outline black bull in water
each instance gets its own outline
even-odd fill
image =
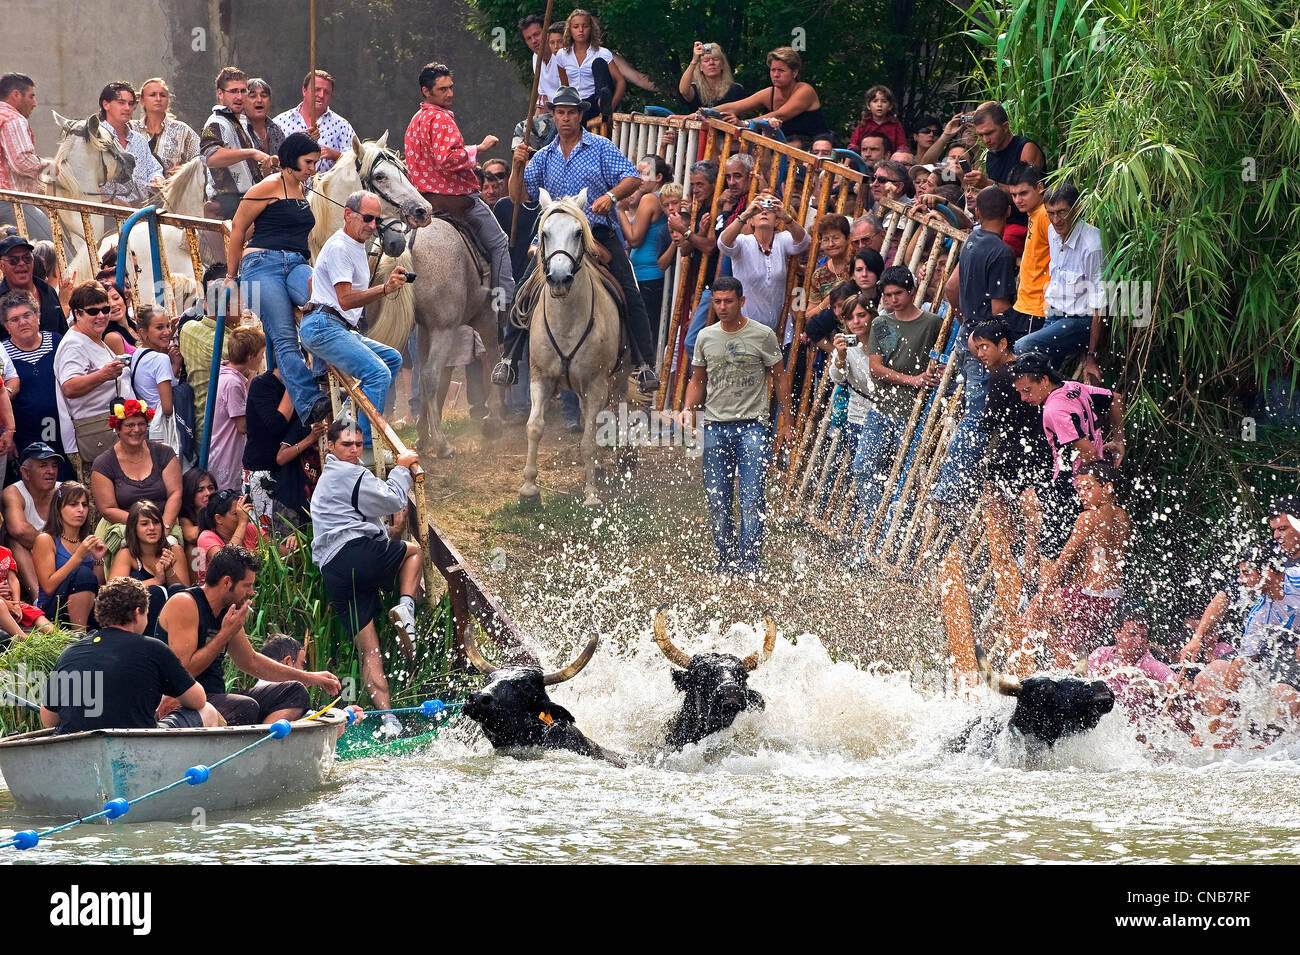
[[[622,758],[589,740],[576,726],[576,719],[567,709],[549,699],[546,688],[571,679],[590,661],[599,643],[599,636],[594,634],[576,660],[559,671],[544,673],[539,667],[527,666],[496,667],[485,659],[468,632],[463,640],[466,654],[473,666],[490,679],[486,685],[470,694],[463,712],[479,724],[490,743],[496,748],[532,747],[569,750],[590,757],[604,759],[620,766],[624,765]]]
[[[1104,682],[1067,677],[1060,678],[1037,676],[1020,681],[992,671],[982,646],[977,642],[975,646],[976,659],[981,675],[987,684],[1002,694],[1016,697],[1016,707],[1009,721],[992,726],[978,719],[953,743],[952,749],[967,750],[976,735],[990,739],[1008,726],[1027,740],[1040,742],[1050,747],[1062,738],[1083,733],[1095,728],[1103,716],[1110,712],[1114,704],[1114,694]]]
[[[684,696],[682,708],[667,727],[666,742],[671,749],[679,749],[730,726],[741,710],[764,709],[763,697],[747,686],[748,675],[772,654],[776,640],[776,628],[771,618],[767,618],[764,647],[743,659],[729,654],[705,653],[689,655],[678,648],[667,635],[664,604],[656,613],[654,628],[656,645],[676,668],[672,673],[673,684]]]

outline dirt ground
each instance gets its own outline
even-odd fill
[[[779,504],[770,505],[762,572],[756,581],[715,574],[716,555],[708,528],[697,459],[689,460],[681,447],[641,449],[635,471],[614,474],[614,451],[602,450],[601,509],[584,509],[578,435],[567,434],[553,402],[539,458],[543,506],[538,511],[521,509],[517,499],[527,442],[521,422],[507,427],[501,438],[489,442],[459,408],[449,408],[446,431],[456,453],[449,459],[424,461],[430,516],[468,561],[481,582],[496,595],[529,639],[573,645],[573,635],[597,630],[615,640],[643,639],[657,606],[667,603],[674,613],[675,633],[688,633],[771,615],[784,635],[817,634],[837,657],[865,665],[878,661],[909,669],[932,666],[939,657],[942,628],[930,587],[884,579],[872,567],[860,567],[801,521],[781,521]],[[414,441],[414,427],[401,428],[403,438]],[[770,478],[769,501],[778,499]]]

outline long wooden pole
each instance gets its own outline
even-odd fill
[[[548,49],[548,33],[553,10],[553,0],[547,0],[543,21],[542,34],[531,89],[529,108],[523,131],[523,142],[527,145],[531,128],[531,124],[536,114],[541,71],[544,65],[544,54]],[[519,214],[519,205],[514,205],[513,209],[509,245],[514,246],[516,239],[516,233]],[[613,210],[615,217],[617,212]]]
[[[309,5],[309,84],[304,98],[308,109],[309,121],[308,125],[309,129],[317,124],[315,101],[316,63],[316,0],[310,0]]]

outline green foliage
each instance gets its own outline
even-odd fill
[[[34,702],[34,698],[44,692],[44,687],[28,685],[53,670],[59,656],[66,648],[80,638],[81,634],[57,629],[50,634],[35,633],[23,640],[11,642],[0,656],[0,687]],[[33,731],[41,728],[38,714],[8,698],[0,698],[0,736]]]
[[[903,122],[908,126],[923,113],[945,114],[969,58],[965,38],[952,36],[962,24],[960,10],[944,2],[918,4],[880,0],[854,3],[840,0],[809,5],[782,0],[713,3],[702,0],[612,0],[589,8],[600,17],[609,45],[654,80],[661,93],[648,96],[630,86],[624,109],[645,103],[679,109],[675,91],[682,71],[690,61],[693,40],[718,43],[726,53],[738,79],[750,93],[769,86],[765,58],[771,48],[794,45],[805,61],[804,77],[817,88],[834,129],[847,134],[856,123],[866,88],[879,82],[890,86],[903,104]],[[505,28],[508,57],[517,64],[522,81],[531,83],[529,55],[514,26],[527,13],[543,14],[544,4],[529,0],[471,0],[473,29],[490,41],[496,28]],[[553,15],[558,22],[579,4],[557,3]]]
[[[979,0],[970,8],[968,37],[982,49],[974,73],[986,96],[1006,103],[1015,129],[1042,142],[1058,179],[1072,179],[1085,193],[1085,218],[1101,229],[1107,254],[1107,280],[1151,285],[1151,320],[1144,324],[1123,316],[1112,319],[1112,348],[1138,440],[1128,442],[1138,471],[1178,480],[1158,482],[1158,489],[1196,487],[1207,509],[1222,514],[1233,507],[1239,489],[1263,495],[1296,481],[1299,441],[1294,431],[1260,428],[1254,442],[1241,441],[1243,415],[1257,413],[1257,396],[1269,382],[1293,382],[1300,334],[1300,309],[1289,286],[1279,279],[1300,270],[1300,244],[1296,236],[1300,191],[1300,32],[1291,7],[1267,0]]]
[[[247,633],[256,648],[274,633],[285,633],[308,645],[308,669],[331,671],[342,680],[351,679],[363,707],[369,706],[355,647],[338,614],[330,604],[319,569],[310,558],[310,538],[301,538],[301,545],[284,558],[266,539],[258,545],[262,566],[257,577],[257,594]],[[427,697],[444,695],[452,684],[451,663],[454,632],[449,604],[445,596],[432,611],[426,604],[417,605],[417,658],[409,665],[400,651],[395,631],[385,612],[375,621],[381,650],[385,655],[385,667],[394,706],[417,704]],[[228,684],[240,685],[252,682],[227,660],[226,675]]]

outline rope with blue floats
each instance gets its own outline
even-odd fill
[[[366,711],[364,718],[389,714],[408,714],[429,719],[431,725],[423,731],[385,739],[377,739],[378,734],[368,736],[361,728],[350,729],[339,739],[336,749],[336,758],[343,761],[367,758],[414,754],[438,739],[438,728],[444,727],[463,709],[464,703],[459,702],[447,703],[437,700],[427,700],[418,706]],[[349,727],[354,726],[355,714],[349,711]]]
[[[194,786],[200,785],[208,780],[212,771],[238,757],[271,740],[283,739],[291,733],[292,728],[289,720],[281,719],[271,724],[267,729],[267,735],[208,766],[200,764],[189,768],[179,780],[130,800],[120,797],[109,800],[101,811],[62,825],[42,831],[28,830],[18,832],[2,847],[26,850],[35,847],[44,837],[70,829],[81,824],[103,818],[114,820],[126,815],[133,805],[166,792],[183,784]]]

